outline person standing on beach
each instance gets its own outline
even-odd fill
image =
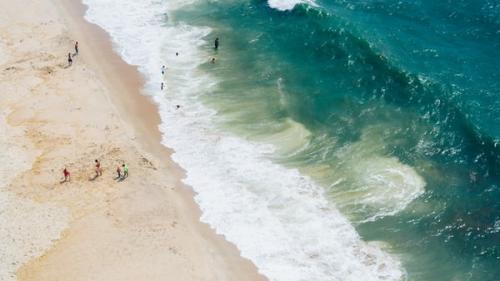
[[[123,170],[123,179],[127,178],[129,174],[128,165],[124,164],[122,164]]]
[[[71,53],[68,53],[68,66],[71,66],[73,61],[72,58]]]
[[[118,165],[117,168],[116,173],[117,171],[117,179],[120,179],[122,177],[120,165]]]
[[[164,82],[161,82],[161,90],[165,89],[164,88]]]
[[[64,179],[63,183],[64,182],[70,181],[70,173],[67,169],[66,166],[63,171]]]
[[[217,50],[218,50],[219,44],[219,40],[218,36],[215,40],[214,45],[214,49]]]
[[[78,47],[78,41],[76,41],[75,45],[74,49],[75,47],[75,55],[78,55],[79,52]]]
[[[95,161],[95,165],[96,169],[95,168],[96,176],[97,177],[102,175],[102,170],[101,165],[99,161],[99,160],[96,159]]]

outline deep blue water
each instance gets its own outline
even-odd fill
[[[204,102],[217,109],[225,127],[248,138],[261,140],[288,119],[303,125],[310,133],[307,146],[279,151],[273,157],[275,161],[297,168],[312,177],[326,189],[331,199],[354,224],[364,239],[370,241],[383,241],[389,245],[392,253],[401,258],[409,280],[461,280],[500,281],[500,93],[500,1],[345,1],[333,0],[316,2],[318,6],[298,5],[293,10],[283,11],[271,8],[266,1],[203,1],[175,13],[176,20],[195,25],[211,27],[214,31],[208,41],[217,35],[221,40],[221,48],[215,53],[217,64],[203,66],[220,80],[218,87]],[[392,202],[381,201],[377,204],[365,204],[369,192],[361,192],[363,183],[358,177],[363,173],[350,172],[364,159],[395,159],[414,170],[426,183],[423,194],[397,213],[377,215],[382,207]]]

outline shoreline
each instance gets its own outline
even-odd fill
[[[167,277],[159,273],[175,274],[187,280],[201,276],[208,280],[231,280],[236,277],[245,280],[265,280],[249,260],[242,258],[237,248],[199,219],[201,213],[193,198],[194,192],[180,181],[185,172],[170,159],[172,151],[161,144],[161,135],[158,129],[160,120],[157,107],[148,96],[141,93],[144,81],[135,67],[127,64],[114,51],[108,34],[98,26],[88,22],[83,18],[86,8],[80,1],[70,3],[58,0],[47,0],[37,4],[42,9],[58,9],[57,18],[50,18],[55,14],[44,15],[46,22],[30,24],[41,28],[43,34],[32,40],[42,42],[38,47],[44,49],[44,39],[62,49],[71,49],[71,38],[77,38],[80,44],[80,53],[75,60],[75,65],[68,69],[63,68],[60,55],[47,56],[46,61],[54,64],[44,68],[47,73],[40,74],[44,83],[38,84],[53,103],[49,105],[50,111],[44,110],[31,114],[25,113],[37,103],[24,105],[25,101],[15,101],[18,107],[7,118],[11,125],[24,127],[26,131],[37,131],[33,136],[26,136],[41,153],[30,171],[22,172],[7,189],[21,197],[41,203],[52,203],[70,210],[72,214],[69,226],[47,252],[22,265],[17,274],[18,280],[49,280],[56,276],[61,280],[83,280],[87,277],[100,280],[99,276],[105,280],[128,277],[148,276],[150,280],[161,280]],[[70,150],[86,150],[84,159],[90,161],[97,152],[107,163],[137,158],[139,164],[131,164],[133,178],[129,179],[118,187],[116,183],[101,178],[96,184],[86,181],[89,165],[81,165],[82,157]],[[59,185],[55,186],[53,174],[60,172],[42,165],[52,162],[58,155],[66,161],[57,160],[57,168],[69,162],[73,180],[61,190]],[[109,246],[91,239],[102,236],[102,240],[115,246],[114,251],[122,250],[129,254],[119,258],[103,251],[110,251]],[[12,77],[33,75],[23,64],[19,73],[7,74]],[[72,109],[66,109],[56,101],[62,97],[58,91],[64,94],[63,99],[69,99]],[[104,267],[97,261],[93,261],[88,246],[95,255],[114,266]],[[74,85],[64,84],[66,79],[83,87],[90,85],[91,89],[71,90]],[[123,241],[140,242],[142,247],[124,246]],[[93,95],[93,90],[100,93],[97,101],[80,95]],[[65,137],[45,136],[53,129]],[[64,120],[66,114],[70,115],[77,110],[79,116]],[[131,226],[126,221],[141,214],[141,221],[132,220]],[[155,240],[163,236],[155,236],[158,231],[166,236],[162,242]],[[161,261],[173,264],[164,268],[159,268]],[[110,114],[94,110],[91,106],[110,111]],[[33,126],[37,124],[51,126],[50,130]],[[65,131],[62,124],[68,124],[72,132]],[[37,89],[30,89],[31,95],[38,95]],[[139,170],[146,179],[137,179]],[[83,255],[75,260],[74,251]],[[23,31],[18,31],[17,37],[24,37]],[[52,88],[48,90],[44,88],[47,81]],[[90,137],[78,135],[90,131]],[[2,27],[16,25],[2,22]],[[126,234],[139,235],[136,240]],[[24,11],[25,17],[30,18],[29,11]],[[83,82],[74,81],[79,78],[87,79]],[[90,104],[89,110],[80,104]],[[134,269],[133,265],[140,265],[142,269]],[[103,128],[97,128],[103,123],[108,124]],[[105,172],[111,175],[113,167]],[[149,225],[150,220],[156,221],[153,226]],[[62,121],[51,125],[52,120]],[[62,115],[52,111],[62,110]],[[111,124],[121,124],[110,129]],[[23,52],[30,52],[28,45]],[[7,1],[2,1],[2,5],[8,5]],[[75,69],[78,73],[67,73]],[[145,202],[153,206],[142,206]],[[34,32],[29,38],[37,36]]]

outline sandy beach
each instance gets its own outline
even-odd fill
[[[250,261],[241,258],[237,249],[199,220],[200,212],[193,200],[190,188],[182,185],[183,171],[169,159],[171,152],[160,144],[159,117],[155,105],[141,92],[143,81],[136,68],[125,63],[114,53],[108,36],[99,28],[82,19],[86,8],[77,1],[51,0],[27,1],[12,1],[0,0],[0,7],[0,143],[0,177],[0,246],[0,280],[108,280],[265,280]],[[123,180],[116,180],[116,167],[124,163],[129,166],[130,176]],[[79,42],[79,54],[74,57],[72,66],[68,66],[67,53],[74,53],[75,40]],[[94,158],[102,163],[103,175],[94,179]],[[60,183],[65,166],[71,172],[71,182]]]

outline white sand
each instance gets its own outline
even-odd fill
[[[199,211],[188,188],[179,184],[183,173],[169,158],[169,151],[162,147],[157,129],[159,119],[155,106],[140,94],[142,80],[135,68],[127,65],[113,52],[108,37],[100,29],[83,21],[83,8],[79,2],[58,0],[18,1],[0,0],[0,160],[0,280],[69,280],[73,281],[84,280],[174,280],[184,281],[263,280],[252,263],[240,257],[238,250],[199,221]],[[130,168],[130,177],[121,182],[113,179],[116,166],[126,162]],[[81,54],[75,58],[73,66],[66,67],[67,52],[72,52],[75,37],[80,43]],[[95,158],[101,159],[104,175],[91,182]],[[68,167],[72,175],[72,182],[60,184],[63,167]]]

